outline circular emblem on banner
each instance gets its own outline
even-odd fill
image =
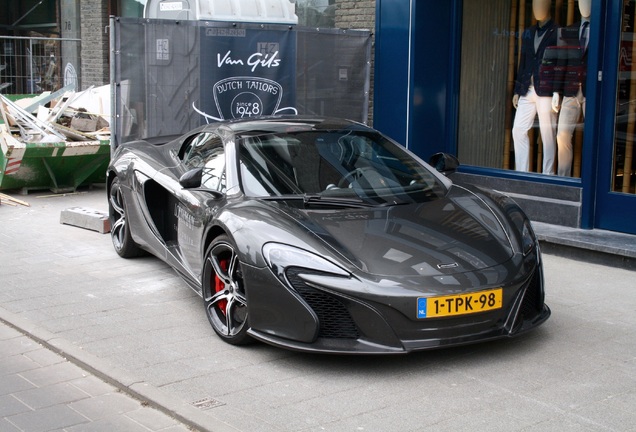
[[[249,92],[243,92],[234,97],[231,103],[231,113],[233,118],[243,118],[263,115],[263,101],[256,94]]]
[[[67,63],[64,70],[64,85],[65,87],[71,84],[77,84],[77,73],[72,63]]]
[[[276,113],[279,107],[283,92],[282,86],[278,83],[272,80],[258,77],[231,77],[217,82],[213,87],[213,98],[219,114],[219,118],[224,119],[233,119],[272,115]]]

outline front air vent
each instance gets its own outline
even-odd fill
[[[359,332],[345,304],[337,297],[328,293],[307,285],[299,276],[299,273],[308,274],[313,273],[302,269],[291,269],[286,272],[288,279],[292,286],[309,306],[313,309],[318,318],[320,327],[318,337],[324,338],[347,339],[357,339],[359,336]],[[321,273],[312,272],[316,275]]]
[[[541,274],[539,270],[536,270],[533,276],[526,286],[523,295],[523,299],[519,309],[515,323],[513,327],[513,333],[517,331],[522,327],[524,322],[531,321],[538,317],[543,310],[544,298],[541,285]]]
[[[533,319],[540,314],[543,308],[543,299],[541,293],[540,272],[536,270],[530,282],[527,287],[521,307],[520,314],[524,316],[524,319]]]

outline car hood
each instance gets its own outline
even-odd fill
[[[513,249],[501,215],[497,216],[482,197],[478,197],[466,189],[454,186],[445,197],[428,202],[382,207],[328,210],[298,209],[287,207],[286,211],[307,229],[322,239],[326,246],[345,258],[361,271],[374,275],[399,276],[432,276],[467,272],[488,268],[505,262],[513,256]]]

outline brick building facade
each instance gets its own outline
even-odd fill
[[[80,13],[81,35],[82,42],[81,47],[81,64],[82,88],[85,89],[91,86],[101,86],[109,83],[109,39],[107,27],[109,23],[109,9],[108,0],[82,0],[80,3]]]
[[[375,19],[376,7],[375,0],[336,0],[336,27],[342,28],[363,29],[373,29],[375,26]]]
[[[349,29],[367,29],[375,32],[376,12],[376,4],[375,0],[336,0],[335,26],[338,28]],[[372,43],[371,66],[369,105],[369,124],[373,125],[374,65],[374,43]]]

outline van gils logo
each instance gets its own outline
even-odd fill
[[[246,60],[232,57],[232,51],[228,50],[223,56],[220,52],[217,55],[217,67],[220,68],[224,66],[242,66],[246,65],[250,67],[252,72],[255,72],[257,68],[270,68],[279,67],[281,63],[281,59],[279,57],[279,51],[267,52],[267,47],[266,45],[262,51],[251,54]]]

